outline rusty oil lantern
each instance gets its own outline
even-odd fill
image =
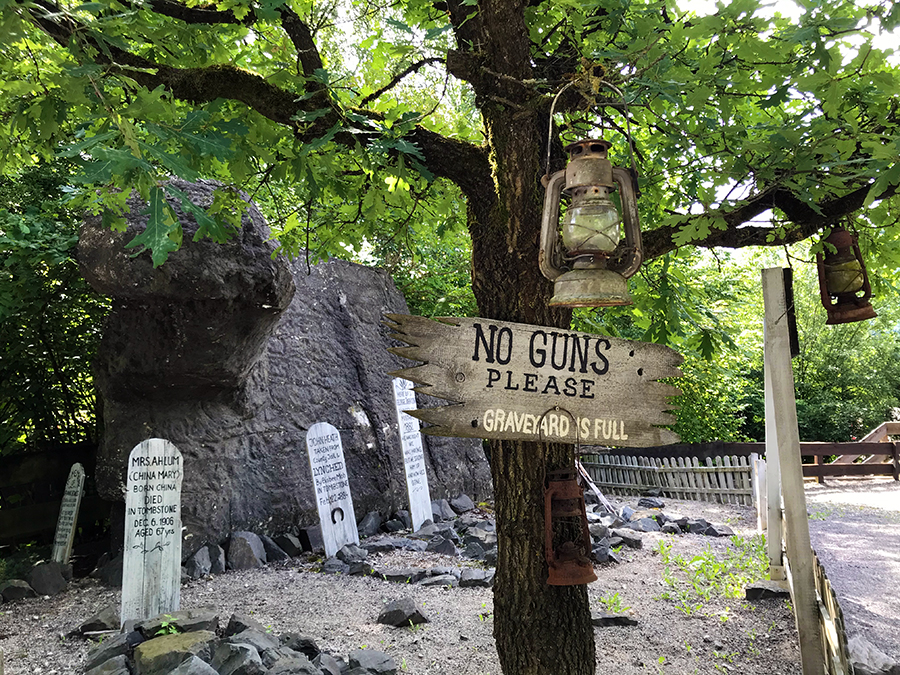
[[[825,240],[824,253],[817,253],[817,263],[821,300],[828,316],[826,324],[831,325],[867,320],[878,316],[869,302],[871,291],[866,269],[858,244],[857,237],[840,226],[835,226]]]
[[[565,169],[544,178],[546,190],[542,216],[539,263],[542,274],[554,283],[554,294],[548,305],[567,307],[599,307],[631,304],[626,279],[633,275],[641,265],[643,254],[634,184],[631,173],[622,168],[612,166],[607,153],[612,144],[604,139],[578,141],[566,147],[570,159]],[[561,194],[569,195],[570,203],[561,224],[559,221]],[[624,255],[612,258],[621,239],[620,220],[623,226],[625,242]],[[610,197],[617,186],[622,210],[622,219]]]
[[[544,494],[545,504],[545,555],[548,565],[548,585],[563,586],[587,584],[597,579],[590,559],[591,551],[591,540],[587,522],[583,488],[573,467],[549,472]]]

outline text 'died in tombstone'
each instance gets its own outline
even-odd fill
[[[181,557],[181,488],[183,476],[182,454],[172,443],[159,439],[150,439],[136,446],[129,457],[127,468],[125,538],[123,570],[122,621],[147,618],[162,613],[178,610],[180,603]]]

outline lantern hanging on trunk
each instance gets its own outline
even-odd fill
[[[587,522],[583,488],[578,479],[574,468],[550,471],[545,488],[545,555],[548,565],[548,585],[563,586],[587,584],[597,579],[591,560],[591,540]]]
[[[840,226],[836,226],[824,241],[826,245],[823,252],[817,254],[817,263],[821,300],[828,316],[826,324],[831,325],[867,320],[878,316],[869,302],[871,290],[865,265],[863,261],[856,236]]]
[[[621,167],[613,167],[607,156],[611,142],[600,139],[579,141],[566,147],[570,158],[566,168],[545,178],[546,191],[542,216],[539,263],[542,274],[555,284],[550,306],[577,307],[615,306],[632,304],[625,281],[639,269],[643,255],[634,184],[631,173]],[[563,220],[559,222],[561,194],[568,195],[570,202]],[[622,213],[622,218],[609,196],[618,187]],[[625,241],[624,251],[613,257],[623,234]]]

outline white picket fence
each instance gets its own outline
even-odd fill
[[[662,489],[662,495],[670,498],[725,503],[753,505],[754,496],[752,481],[752,458],[744,456],[723,456],[707,459],[703,463],[697,458],[668,458],[609,455],[583,455],[582,462],[594,482],[607,494],[620,495],[638,495],[653,487]]]

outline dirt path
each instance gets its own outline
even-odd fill
[[[861,635],[900,663],[900,633],[896,628],[900,610],[900,483],[886,478],[846,478],[830,480],[824,485],[806,483],[806,495],[812,543],[837,593],[844,614],[848,636]]]

